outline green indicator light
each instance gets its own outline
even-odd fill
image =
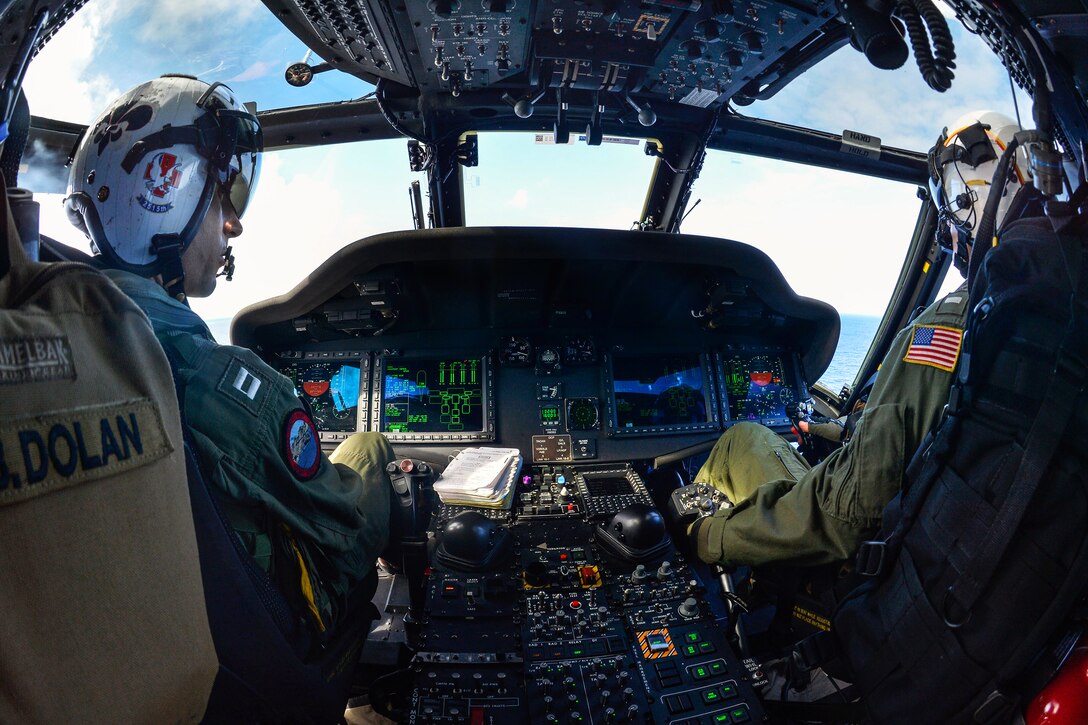
[[[685,635],[688,642],[698,642],[700,638],[698,632],[691,632]]]
[[[747,710],[743,708],[738,708],[730,711],[730,715],[735,718],[739,717],[743,717],[747,714]]]
[[[719,696],[717,692],[713,691],[709,691],[704,694],[704,698],[709,702],[717,700]]]
[[[706,669],[702,667],[698,667],[695,671],[696,676],[700,678],[707,677],[709,673],[708,673]]]
[[[726,723],[730,722],[729,714],[718,714],[714,716],[714,722],[719,723]]]
[[[580,656],[582,654],[582,650],[575,650],[574,653],[576,656]]]

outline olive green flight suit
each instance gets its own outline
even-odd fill
[[[786,440],[759,424],[739,423],[722,435],[694,480],[714,485],[737,505],[694,523],[691,529],[700,560],[731,565],[779,563],[814,565],[847,559],[878,530],[884,506],[900,491],[906,465],[929,431],[936,426],[948,398],[954,373],[933,365],[906,360],[918,326],[936,326],[962,331],[965,324],[968,297],[965,285],[932,305],[896,336],[880,368],[880,373],[851,440],[812,469]]]
[[[272,369],[248,349],[217,344],[203,321],[186,305],[169,297],[157,282],[112,268],[104,272],[147,314],[158,340],[176,365],[183,418],[201,464],[221,507],[255,562],[267,572],[319,633],[332,630],[351,590],[369,574],[389,537],[391,486],[384,467],[395,457],[390,445],[380,433],[355,433],[326,458],[290,380]]]

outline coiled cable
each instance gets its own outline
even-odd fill
[[[954,77],[955,61],[955,52],[953,40],[946,20],[931,0],[899,0],[895,14],[903,22],[906,27],[917,64],[926,83],[936,91],[943,92],[949,90]]]

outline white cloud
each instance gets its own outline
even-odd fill
[[[256,80],[266,76],[270,73],[278,69],[278,66],[272,63],[264,61],[257,61],[232,78],[229,78],[227,82],[236,82]]]
[[[139,31],[139,36],[143,41],[170,49],[184,48],[207,45],[209,37],[233,34],[261,9],[259,4],[234,0],[185,0],[185,2],[154,2],[146,4],[150,11]]]
[[[847,45],[789,85],[775,97],[741,110],[745,113],[838,133],[845,129],[860,131],[879,137],[885,145],[924,151],[932,145],[942,127],[967,111],[984,108],[1015,117],[1007,72],[981,38],[967,32],[958,22],[950,24],[956,47],[955,76],[950,91],[939,93],[926,85],[912,56],[903,67],[894,71],[882,71],[871,66],[862,54]],[[1021,93],[1020,100],[1022,112],[1028,99]]]
[[[232,317],[246,305],[288,292],[324,262],[332,253],[356,240],[381,232],[409,228],[408,172],[362,174],[371,164],[380,169],[403,169],[404,142],[392,141],[360,145],[303,149],[265,154],[258,187],[243,222],[244,232],[233,244],[238,271],[230,284],[221,279],[212,297],[192,301],[193,308],[206,319]]]
[[[30,65],[24,85],[31,111],[35,115],[89,124],[106,106],[124,90],[116,86],[110,78],[98,70],[95,57],[107,40],[109,23],[113,20],[121,6],[120,0],[100,0],[79,11],[53,39],[47,44]]]
[[[529,204],[529,193],[527,189],[523,188],[518,188],[508,201],[507,204],[515,208],[522,209],[526,209]]]
[[[762,249],[778,266],[796,293],[828,302],[842,313],[882,314],[903,262],[920,204],[912,186],[770,160],[745,158],[739,166],[727,162],[736,157],[712,151],[691,197],[703,199],[683,225],[683,232],[733,239]]]

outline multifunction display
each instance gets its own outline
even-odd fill
[[[712,377],[706,357],[697,353],[679,354],[654,354],[632,355],[617,353],[611,357],[610,368],[606,373],[611,390],[610,409],[610,432],[614,435],[638,433],[682,432],[717,428],[717,406]]]
[[[481,440],[493,432],[493,416],[490,412],[490,380],[484,357],[396,357],[386,356],[381,367],[381,391],[380,416],[378,429],[394,440]]]
[[[280,365],[280,372],[292,381],[296,395],[308,402],[313,412],[314,422],[320,432],[354,432],[357,428],[358,404],[360,392],[360,365],[357,358],[353,360],[287,362]]]
[[[725,384],[731,421],[754,421],[769,425],[785,424],[789,421],[785,407],[796,400],[795,387],[791,378],[787,376],[782,356],[770,354],[732,355],[724,358]]]

